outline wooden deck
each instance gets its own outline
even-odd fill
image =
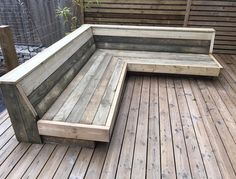
[[[38,176],[38,178],[90,178],[149,178],[194,178],[235,178],[236,166],[236,56],[224,55],[214,55],[224,67],[219,78],[209,79],[210,78],[167,77],[159,75],[147,76],[130,75],[127,80],[126,87],[110,144],[102,143],[98,143],[95,149],[83,148],[76,146],[45,144],[44,145],[24,143],[20,143],[16,141],[7,112],[3,112],[0,117],[0,178],[10,177],[11,178],[34,178]]]

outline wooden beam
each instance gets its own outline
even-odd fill
[[[17,58],[17,56],[14,44],[13,37],[10,27],[6,25],[2,25],[1,27],[0,25],[0,44],[4,58],[5,61],[7,66],[7,70],[9,71],[13,69],[19,65]]]
[[[37,123],[40,136],[41,135],[50,136],[66,138],[73,139],[90,140],[95,141],[110,142],[109,127],[106,126],[92,125],[74,123],[62,122],[43,120],[39,120]]]
[[[188,23],[191,9],[192,0],[188,0],[187,2],[186,11],[185,15],[184,22],[183,26],[186,27],[188,26]]]
[[[83,25],[84,23],[84,8],[85,8],[84,4],[84,0],[80,0],[80,4],[81,2],[80,7],[80,25]]]

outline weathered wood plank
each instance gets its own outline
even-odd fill
[[[108,115],[109,117],[109,112],[112,105],[113,99],[116,92],[122,90],[117,88],[118,87],[118,83],[120,79],[120,78],[124,79],[124,77],[121,77],[122,72],[124,68],[126,69],[125,63],[121,61],[118,61],[114,71],[108,85],[103,97],[100,104],[96,114],[93,121],[93,125],[105,125],[107,120]],[[115,103],[118,103],[120,101],[115,101]]]
[[[87,86],[84,90],[79,99],[72,110],[71,111],[70,115],[68,116],[66,120],[67,122],[80,123],[80,120],[84,113],[90,113],[90,111],[85,111],[86,108],[100,81],[102,77],[107,69],[110,62],[112,58],[112,56],[108,54],[109,55],[106,55],[101,63],[97,69],[95,73],[96,75],[92,78]]]
[[[26,143],[20,143],[11,154],[4,162],[0,167],[0,177],[2,178],[6,178],[9,173],[14,167],[16,164],[21,158],[31,145],[32,144]]]
[[[199,89],[197,86],[196,82],[191,80],[190,82],[193,92],[196,97],[196,101],[198,105],[199,110],[203,119],[204,124],[206,128],[207,133],[213,149],[220,169],[222,174],[222,177],[227,178],[232,178],[236,177],[234,171],[235,167],[233,168],[232,164],[235,165],[234,159],[230,160],[228,156],[227,149],[228,144],[227,144],[229,141],[222,140],[221,135],[225,135],[220,133],[214,123],[214,120],[211,115]]]
[[[70,174],[71,170],[72,169],[81,150],[81,147],[70,147],[66,153],[63,159],[54,176],[52,177],[57,178],[68,178],[69,174]]]
[[[88,55],[87,58],[83,58],[84,54],[91,48],[94,42],[93,38],[90,38],[82,47],[66,61],[50,76],[38,87],[31,93],[28,97],[33,106],[36,106],[47,94],[58,82],[65,74],[68,70],[76,64],[80,64],[78,69],[77,72],[80,70],[87,61],[89,57]]]
[[[63,92],[54,103],[50,108],[45,114],[42,118],[44,120],[52,120],[53,118],[59,110],[64,104],[70,94],[73,92],[77,85],[78,85],[85,75],[89,70],[93,64],[95,62],[96,58],[90,58],[90,59],[79,72],[72,81],[66,88]],[[94,55],[98,54],[96,53],[96,51]]]
[[[1,49],[5,62],[7,66],[8,71],[12,70],[13,69],[19,65],[15,48],[13,40],[13,36],[10,27],[8,26],[1,25],[0,28],[0,45]]]
[[[214,31],[214,29],[203,29],[205,30],[198,28],[199,29],[183,28],[160,28],[156,27],[150,28],[146,27],[130,26],[119,26],[99,25],[92,25],[93,33],[93,35],[108,36],[115,36],[132,37],[136,37],[157,38],[162,38],[181,39],[185,39],[206,40],[211,40],[212,38],[212,34]]]
[[[161,167],[160,160],[161,162],[160,149],[160,133],[159,135],[160,127],[159,108],[159,96],[158,98],[159,90],[159,82],[158,78],[154,76],[155,77],[151,77],[150,88],[149,108],[149,119],[148,138],[148,144],[147,151],[148,149],[147,156],[147,178],[155,178],[160,179],[161,177]]]
[[[4,96],[5,103],[7,107],[10,117],[16,136],[19,141],[31,142],[36,143],[41,143],[40,134],[39,136],[37,125],[37,121],[36,123],[37,117],[32,110],[31,111],[27,104],[27,99],[22,96],[19,91],[17,87],[14,84],[4,85],[2,83],[1,88],[2,92]]]
[[[159,100],[160,120],[160,135],[161,151],[160,149],[161,155],[161,176],[167,178],[176,178],[176,174],[175,165],[173,143],[172,139],[173,135],[171,131],[171,125],[169,113],[168,103],[167,92],[166,79],[160,77],[159,82]]]
[[[174,80],[179,108],[179,110],[181,118],[183,131],[186,144],[187,151],[189,159],[189,162],[193,178],[207,178],[207,177],[204,164],[201,155],[197,140],[191,120],[190,114],[186,99],[181,80],[177,79],[179,80]]]
[[[207,176],[211,178],[222,178],[216,159],[212,148],[208,137],[198,108],[196,103],[196,99],[193,95],[191,87],[188,80],[183,80],[183,86],[186,97],[187,103],[189,107],[190,115],[192,120],[193,126],[195,130],[196,136],[198,140],[199,146],[201,152],[202,158],[206,168]]]
[[[83,124],[75,123],[62,122],[43,120],[39,120],[38,123],[38,128],[40,135],[50,136],[67,138],[78,139],[87,140],[98,141],[109,142],[110,138],[109,129],[110,128],[106,126],[92,125]]]
[[[112,60],[109,65],[108,68],[102,78],[99,84],[88,105],[85,110],[90,112],[85,112],[81,118],[80,123],[87,124],[91,124],[93,120],[100,103],[104,93],[106,89],[113,72],[115,68],[117,62],[116,60]]]
[[[136,137],[133,162],[132,169],[131,178],[137,178],[138,175],[141,178],[145,178],[146,174],[147,149],[148,123],[148,119],[149,99],[149,95],[150,81],[150,77],[144,77],[143,79],[143,83],[141,93],[140,105],[139,112]]]
[[[68,149],[68,146],[66,145],[58,145],[53,152],[45,165],[41,171],[38,177],[37,178],[41,179],[48,178],[52,178],[54,175],[57,169],[64,157]]]
[[[138,114],[140,102],[140,97],[142,85],[142,79],[141,77],[137,77],[135,81],[135,83],[130,106],[130,112],[129,112],[127,124],[124,137],[122,148],[118,165],[116,176],[116,178],[130,178],[133,159],[133,155],[129,155],[134,152],[135,139],[137,123],[138,118]]]
[[[70,113],[72,109],[73,109],[81,95],[82,95],[84,90],[85,90],[88,85],[90,81],[94,76],[95,75],[98,68],[101,64],[104,58],[105,54],[102,54],[97,56],[97,54],[91,57],[96,59],[89,70],[83,77],[82,79],[73,90],[72,93],[67,96],[67,99],[63,104],[60,109],[57,113],[53,118],[53,120],[58,121],[66,121],[66,120]],[[56,110],[58,110],[57,108]]]
[[[47,162],[56,146],[55,145],[45,144],[37,156],[34,160],[30,165],[28,169],[27,169],[22,177],[23,179],[32,178],[37,178],[37,177],[44,166],[46,162]]]
[[[82,149],[73,168],[70,174],[69,178],[73,179],[84,178],[85,175],[88,167],[94,151],[93,149],[86,148],[82,148]]]
[[[31,163],[35,158],[43,146],[44,145],[38,144],[33,144],[27,151],[21,159],[13,169],[8,176],[8,178],[21,178],[25,171],[31,164]]]
[[[187,153],[182,126],[181,120],[179,112],[178,102],[176,96],[175,88],[173,80],[169,78],[167,78],[167,94],[168,98],[169,112],[170,116],[173,141],[174,153],[175,160],[176,172],[177,178],[191,178],[191,174],[190,170],[189,161]]]
[[[101,179],[102,178],[106,179],[115,178],[116,173],[116,169],[118,165],[119,158],[122,147],[123,138],[125,131],[126,124],[130,107],[131,100],[134,86],[135,78],[132,77],[128,79],[128,80],[125,92],[120,106],[119,113],[119,114],[116,121],[116,126],[115,126],[111,141],[110,142],[109,149],[106,157],[101,175]]]

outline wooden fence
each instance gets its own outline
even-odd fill
[[[100,0],[101,3],[98,6],[95,2],[91,7],[84,10],[84,19],[85,23],[112,24],[140,25],[161,26],[175,26],[198,27],[213,27],[217,30],[215,42],[214,53],[223,53],[236,54],[236,0]],[[83,0],[87,2],[91,0]]]

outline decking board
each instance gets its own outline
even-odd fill
[[[180,144],[177,139],[184,141],[181,145],[182,150],[186,147],[187,153],[182,157],[187,157],[189,164],[188,172],[191,172],[191,177],[202,178],[209,176],[213,170],[214,178],[235,178],[236,168],[236,144],[232,137],[231,132],[225,123],[226,117],[229,116],[235,120],[233,112],[236,108],[235,100],[236,96],[236,91],[230,82],[236,79],[231,78],[236,74],[233,70],[230,76],[226,68],[224,68],[219,78],[203,78],[175,77],[171,76],[167,78],[159,75],[146,76],[134,75],[128,76],[124,93],[111,140],[109,144],[100,143],[95,149],[83,148],[76,149],[72,146],[62,145],[41,144],[37,145],[41,150],[34,148],[34,145],[17,142],[16,138],[9,133],[9,128],[1,127],[4,123],[0,124],[1,130],[0,141],[3,142],[0,148],[0,171],[1,177],[6,177],[15,174],[19,177],[25,178],[30,177],[34,178],[38,176],[57,176],[65,169],[64,167],[70,157],[72,159],[65,176],[82,178],[85,176],[94,176],[94,178],[114,178],[120,176],[124,176],[124,178],[130,178],[134,165],[133,166],[134,159],[140,158],[140,156],[146,155],[145,161],[147,164],[144,169],[149,177],[154,176],[159,179],[161,175],[161,155],[160,150],[162,141],[159,135],[160,127],[159,109],[162,102],[156,94],[160,94],[158,90],[160,81],[167,80],[166,94],[162,93],[167,99],[167,103],[169,107],[171,125],[169,128],[173,131],[174,124],[180,120],[183,133],[171,138],[174,145]],[[206,160],[202,158],[204,150],[204,143],[198,141],[202,138],[195,132],[191,133],[187,132],[194,127],[187,125],[192,123],[193,118],[192,116],[197,113],[202,119],[201,126],[205,128],[205,137],[213,151],[212,156],[215,160],[216,169],[211,165],[206,166]],[[147,106],[149,110],[148,115],[148,130],[140,131],[143,127],[138,127],[140,121],[138,119],[141,112],[140,106]],[[144,145],[148,148],[140,153],[135,148],[143,144],[137,141],[141,137],[140,133],[145,131],[147,136],[143,137],[149,142]],[[146,102],[146,98],[142,90],[147,83],[151,83],[148,87],[149,91],[148,105]],[[181,167],[179,162],[175,162],[174,167],[167,169],[177,173],[177,178],[179,178],[178,172]],[[0,116],[1,121],[10,121],[8,114],[4,112],[6,114]],[[221,64],[225,67],[236,68],[236,63],[229,64]],[[222,61],[230,56],[217,55],[216,58]],[[180,119],[171,114],[176,110],[180,112]],[[172,160],[180,159],[174,151]],[[133,173],[132,177],[138,178],[140,175]],[[199,142],[195,149],[191,144]],[[186,89],[191,92],[191,96],[185,93]],[[236,122],[232,124],[233,129],[236,130]],[[172,150],[176,150],[173,145]],[[224,75],[228,75],[227,79]],[[171,104],[175,104],[174,108]],[[55,161],[55,165],[51,166]],[[212,166],[212,170],[208,168]],[[17,170],[21,170],[18,174]],[[176,101],[178,105],[176,108]]]

